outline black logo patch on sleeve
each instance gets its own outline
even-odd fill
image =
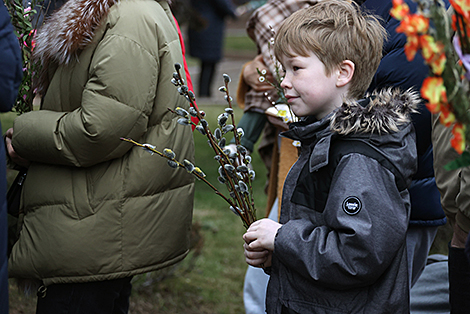
[[[361,202],[358,198],[354,196],[349,196],[351,197],[347,197],[343,202],[342,206],[345,213],[349,215],[355,215],[359,213],[362,207],[362,203]]]

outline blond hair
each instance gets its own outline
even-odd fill
[[[282,56],[289,57],[299,56],[308,57],[313,52],[325,66],[327,77],[344,61],[349,60],[355,64],[355,70],[349,87],[347,99],[359,99],[363,97],[365,92],[370,84],[382,57],[383,42],[387,34],[376,17],[361,11],[358,5],[353,2],[337,0],[323,0],[313,6],[297,11],[285,20],[276,34],[274,46],[274,54],[279,61]]]

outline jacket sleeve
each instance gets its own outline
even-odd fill
[[[451,131],[453,127],[447,127],[440,123],[439,114],[433,115],[433,125],[434,167],[436,182],[438,188],[441,196],[441,203],[444,210],[452,223],[456,223],[461,228],[466,231],[470,230],[470,183],[469,181],[470,171],[469,167],[465,167],[453,170],[447,170],[443,167],[450,162],[461,156],[452,148],[450,142],[453,136]]]
[[[327,287],[338,289],[347,289],[369,285],[377,280],[390,265],[405,242],[405,238],[408,222],[409,203],[405,204],[403,197],[407,198],[408,192],[404,191],[404,197],[397,189],[393,174],[373,159],[359,154],[350,154],[343,157],[334,174],[326,206],[321,218],[322,223],[309,221],[307,218],[289,221],[280,228],[276,237],[274,254],[286,267],[294,269],[305,277],[310,278]],[[348,203],[355,206],[348,208]]]
[[[130,149],[129,144],[121,141],[120,137],[128,137],[138,140],[147,129],[148,117],[151,113],[156,93],[159,71],[159,59],[136,42],[124,36],[114,34],[105,36],[97,47],[89,67],[89,78],[83,90],[81,107],[71,112],[65,113],[44,110],[27,113],[15,119],[14,128],[13,146],[20,156],[30,160],[45,163],[82,167],[92,166],[101,162],[121,157]],[[147,34],[142,38],[154,38]]]
[[[12,26],[10,22],[10,17],[3,1],[0,5],[0,87],[0,112],[6,112],[11,110],[17,95],[22,76],[22,64],[19,43],[18,45],[18,40],[14,34]]]

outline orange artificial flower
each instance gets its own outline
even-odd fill
[[[401,20],[400,25],[396,28],[396,32],[403,33],[408,37],[412,36],[416,36],[418,34],[424,34],[428,32],[429,26],[429,19],[419,14],[411,14],[406,16]]]
[[[413,37],[407,37],[407,42],[404,47],[404,51],[407,59],[408,61],[412,61],[420,48],[419,37],[415,36]]]
[[[422,97],[428,101],[427,107],[431,113],[438,113],[441,108],[441,104],[447,104],[447,98],[446,91],[442,77],[427,77],[423,82],[422,86],[420,90]]]
[[[420,45],[422,49],[422,54],[427,64],[429,64],[434,74],[439,75],[443,72],[447,59],[445,53],[444,46],[441,42],[436,42],[432,36],[426,34],[421,36],[420,37]]]
[[[470,23],[470,0],[449,0],[449,1],[456,12],[463,16],[467,23]]]
[[[431,67],[433,73],[437,75],[441,75],[444,70],[446,62],[447,62],[447,58],[445,54],[446,53],[441,53],[431,60],[429,64]]]
[[[453,136],[454,136],[451,140],[451,145],[460,155],[465,149],[465,131],[466,127],[460,123],[456,123],[453,128],[452,131]]]
[[[408,61],[412,61],[414,58],[417,52],[421,47],[421,41],[420,36],[427,33],[429,26],[429,19],[421,15],[417,14],[409,14],[404,17],[401,21],[399,26],[396,28],[396,32],[400,33],[404,33],[407,37],[407,42],[404,47],[406,56]]]
[[[430,35],[426,34],[419,37],[420,41],[420,45],[422,48],[422,54],[425,60],[428,61],[432,60],[436,54],[440,54],[444,53],[444,46],[441,42],[436,42],[434,38]]]
[[[442,104],[440,107],[440,111],[441,113],[439,117],[440,119],[441,124],[445,125],[446,127],[450,127],[455,121],[455,115],[449,110],[448,106]]]
[[[462,19],[457,20],[457,14],[452,14],[452,21],[451,25],[453,30],[456,31],[459,29],[462,33],[466,32],[468,35],[470,32],[470,22],[464,23],[462,20]]]
[[[390,15],[396,19],[398,20],[402,20],[403,18],[409,14],[409,8],[407,4],[402,1],[404,0],[393,0],[392,3],[393,3],[393,7],[390,11]]]
[[[441,104],[439,103],[429,103],[429,102],[425,104],[427,109],[433,114],[438,113],[440,112]]]

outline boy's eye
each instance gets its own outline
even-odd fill
[[[292,67],[293,71],[296,71],[300,69],[300,67],[296,66],[294,66]]]

